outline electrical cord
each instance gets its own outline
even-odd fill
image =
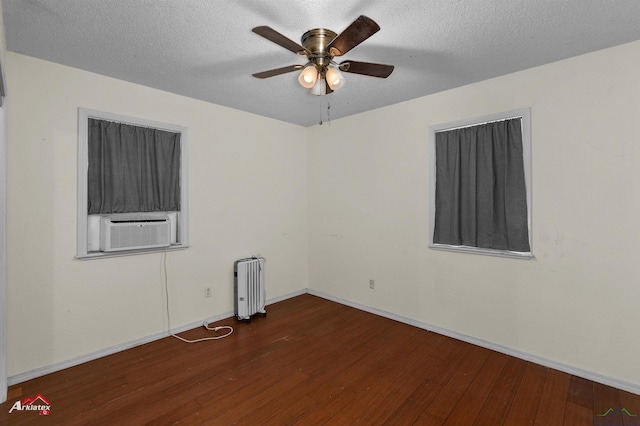
[[[234,330],[231,326],[219,326],[211,328],[209,327],[207,322],[203,322],[203,327],[208,330],[214,331],[218,331],[222,329],[229,329],[229,331],[225,334],[218,336],[209,337],[192,340],[185,339],[175,334],[171,333],[171,336],[177,339],[187,343],[196,343],[206,341],[214,340],[218,340],[226,337],[232,334]]]
[[[171,336],[186,343],[197,343],[206,341],[217,340],[224,338],[232,334],[234,330],[233,327],[225,325],[213,327],[214,328],[209,327],[209,323],[206,321],[203,322],[203,327],[208,330],[217,332],[223,329],[228,329],[229,331],[222,335],[197,339],[193,340],[186,339],[173,333],[171,330],[171,323],[169,301],[168,282],[167,263],[166,259],[167,253],[165,250],[163,253],[163,263],[164,285],[166,304],[165,303],[168,325],[168,331]]]

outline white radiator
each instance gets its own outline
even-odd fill
[[[171,235],[169,217],[165,214],[159,214],[150,213],[146,214],[122,214],[105,216],[101,217],[101,228],[100,247],[101,251],[106,252],[152,248],[166,247],[170,246],[170,239]]]
[[[259,313],[266,317],[265,302],[265,284],[264,265],[267,259],[254,257],[252,258],[241,259],[234,262],[234,296],[235,314],[237,319],[249,321],[252,315]]]

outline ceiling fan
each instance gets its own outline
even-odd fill
[[[254,77],[263,79],[295,71],[301,70],[298,79],[299,83],[315,95],[323,95],[331,93],[341,87],[346,82],[341,72],[352,73],[381,78],[386,78],[394,71],[394,66],[382,64],[347,60],[337,64],[333,58],[337,56],[342,56],[380,30],[379,25],[370,18],[361,15],[339,35],[328,29],[318,28],[307,31],[301,36],[301,45],[295,42],[268,26],[259,26],[252,29],[253,32],[297,54],[306,56],[308,62],[303,65],[292,65],[253,74]]]

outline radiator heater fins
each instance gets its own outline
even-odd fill
[[[252,258],[241,259],[234,262],[234,296],[235,314],[237,319],[243,321],[250,321],[252,315],[259,313],[266,317],[265,302],[265,289],[264,266],[266,260],[263,258],[254,257]]]

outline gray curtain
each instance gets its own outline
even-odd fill
[[[88,214],[102,214],[132,212],[180,211],[180,134],[149,128],[89,118],[88,159]]]
[[[530,252],[528,228],[526,192],[524,175],[521,118],[506,120],[436,133],[436,178],[434,243],[524,252]]]

